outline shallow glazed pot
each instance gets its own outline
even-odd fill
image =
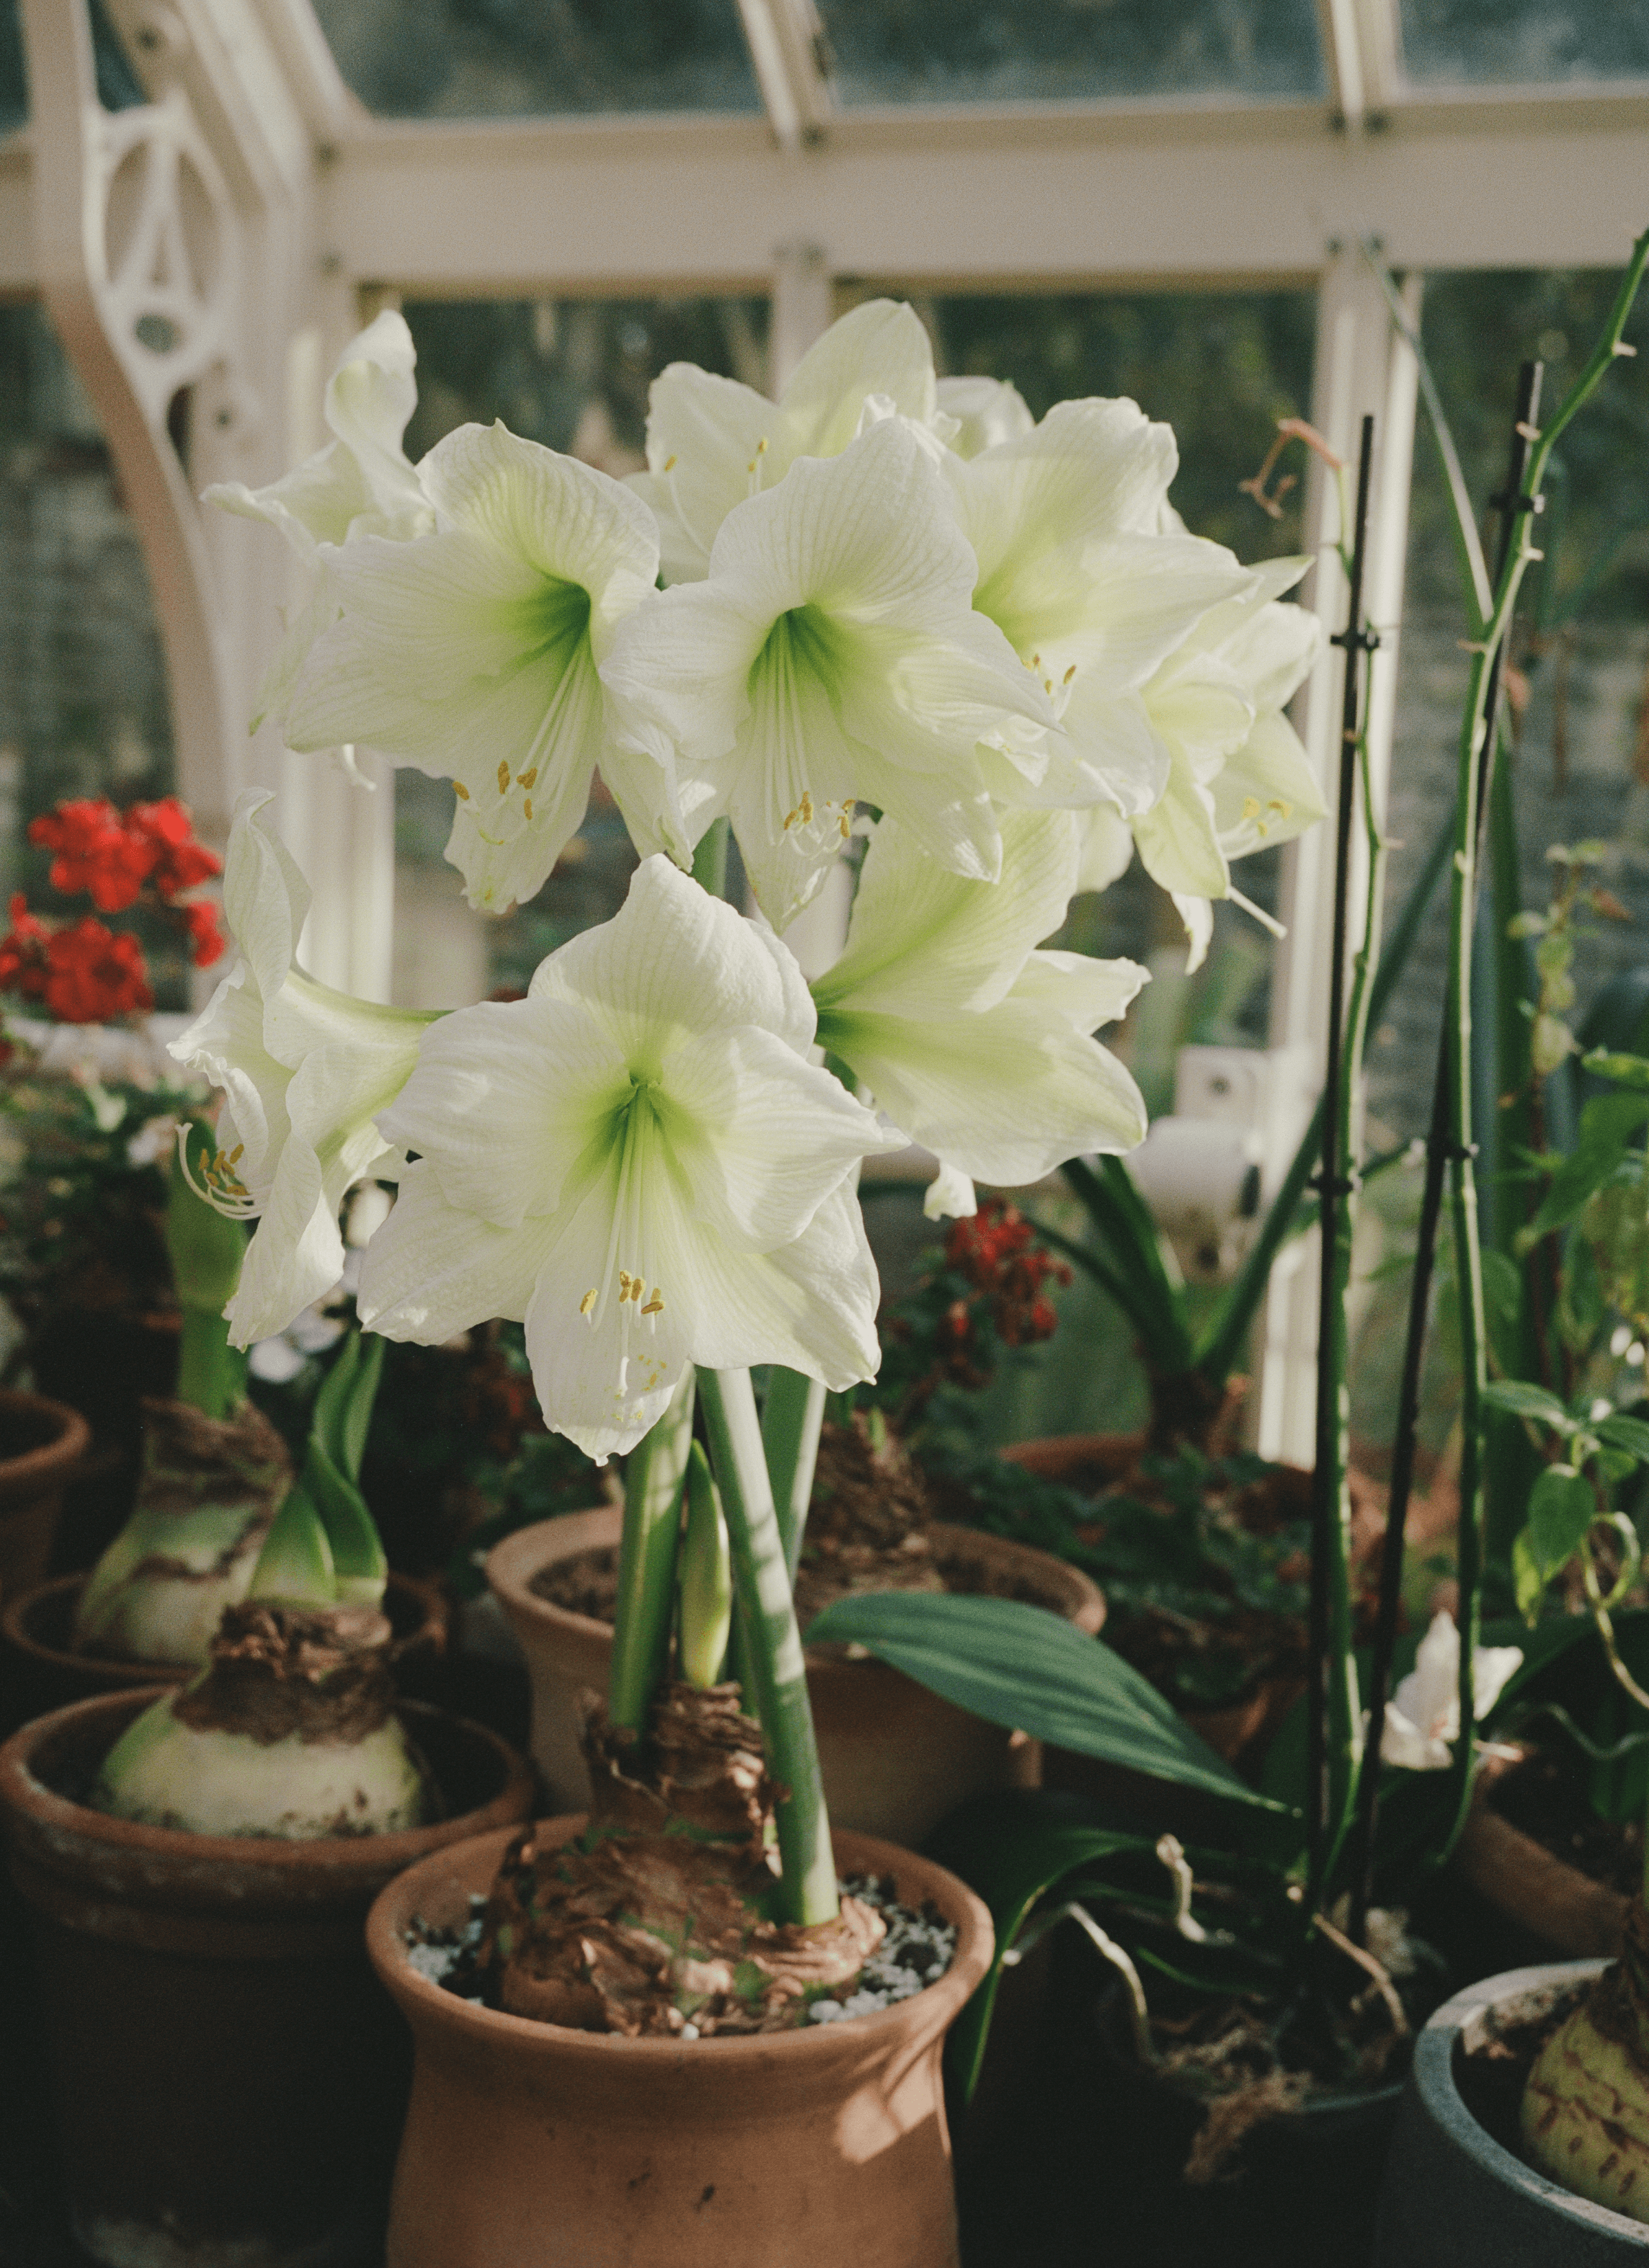
[[[1007,1786],[1038,1785],[1041,1774],[1040,1744],[965,1712],[884,1663],[813,1648],[808,1653],[808,1684],[828,1808],[834,1824],[915,1847],[953,1807],[972,1796]],[[533,1590],[533,1580],[557,1563],[586,1551],[618,1547],[622,1509],[606,1507],[534,1524],[501,1541],[488,1557],[486,1575],[526,1655],[533,1691],[532,1751],[556,1808],[583,1809],[589,1802],[589,1783],[579,1747],[581,1690],[605,1693],[612,1647],[611,1625],[561,1608]],[[1088,1578],[1048,1554],[961,1528],[936,1524],[931,1532],[941,1562],[972,1558],[1023,1596],[1052,1608],[1086,1631],[1096,1633],[1104,1620],[1104,1597]]]
[[[1576,1982],[1594,1977],[1607,1963],[1595,1960],[1523,1968],[1476,1982],[1458,1993],[1434,2014],[1419,2037],[1380,2198],[1373,2258],[1376,2268],[1467,2268],[1478,2262],[1510,2268],[1612,2268],[1649,2259],[1649,2228],[1562,2189],[1503,2146],[1475,2117],[1459,2090],[1456,2064],[1484,2035],[1491,2009],[1503,2017],[1532,2015]]]
[[[31,1719],[81,1699],[144,1686],[180,1684],[195,1672],[187,1665],[119,1659],[79,1652],[71,1645],[76,1607],[88,1577],[83,1572],[55,1578],[0,1605],[0,1730],[10,1732]],[[449,1615],[445,1599],[436,1587],[392,1572],[387,1580],[383,1609],[391,1622],[397,1683],[401,1690],[420,1698],[433,1698],[438,1669],[447,1644]]]
[[[30,1913],[74,2235],[106,2268],[328,2268],[371,2258],[406,2091],[405,2035],[374,1980],[361,1939],[365,1913],[387,1881],[431,1852],[528,1816],[530,1769],[490,1731],[409,1703],[405,1719],[445,1798],[448,1817],[410,1833],[304,1842],[192,1836],[112,1819],[77,1800],[119,1732],[157,1696],[153,1690],[85,1700],[33,1723],[0,1749],[0,1812],[11,1843],[11,1875]]]
[[[987,1909],[961,1881],[931,1862],[861,1835],[836,1835],[837,1866],[845,1873],[891,1874],[909,1904],[932,1900],[960,1933],[951,1969],[928,1990],[873,2015],[774,2036],[684,2042],[590,2034],[493,2012],[445,1992],[409,1967],[401,1934],[414,1916],[438,1926],[467,1918],[471,1896],[489,1889],[508,1837],[497,1832],[440,1852],[392,1883],[374,1904],[366,1930],[371,1957],[415,2034],[414,2090],[394,2179],[386,2268],[957,2268],[956,2227],[940,2066],[943,2036],[989,1966],[993,1937]],[[578,1817],[544,1823],[536,1832],[563,1841],[584,1824]]]
[[[33,1394],[0,1388],[0,1600],[8,1599],[40,1581],[46,1572],[65,1487],[83,1462],[91,1445],[90,1428],[78,1412],[63,1403]]]

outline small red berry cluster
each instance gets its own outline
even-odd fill
[[[159,910],[186,935],[195,966],[211,966],[226,946],[213,902],[184,896],[222,872],[220,858],[195,837],[190,813],[178,799],[170,797],[118,811],[107,799],[69,799],[30,823],[28,840],[55,854],[48,880],[63,895],[87,895],[100,913],[114,913],[141,903]],[[147,966],[139,940],[87,915],[73,924],[48,924],[32,914],[21,893],[10,901],[10,930],[0,940],[0,990],[41,1006],[55,1021],[72,1023],[106,1022],[149,1011],[154,1004]]]

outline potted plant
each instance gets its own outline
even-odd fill
[[[167,1430],[169,1490],[139,1506],[142,1531],[107,1571],[92,1608],[158,1573],[159,1598],[127,1601],[150,1629],[176,1630],[176,1568],[208,1528],[227,1531],[207,1662],[188,1683],[82,1701],[33,1721],[0,1749],[0,1793],[14,1881],[32,1921],[73,2228],[82,2247],[112,2268],[169,2252],[206,2265],[352,2257],[372,2241],[406,2086],[405,2051],[358,1944],[362,1918],[394,1874],[444,1845],[524,1817],[532,1800],[529,1771],[494,1734],[396,1696],[384,1599],[386,1566],[356,1481],[382,1351],[350,1336],[321,1390],[301,1473],[292,1481],[276,1438],[184,1402]],[[243,1232],[190,1198],[204,1219],[192,1268],[179,1268],[187,1310],[182,1386],[222,1406],[239,1368],[214,1311],[190,1334],[187,1293],[202,1281],[200,1244],[232,1241],[238,1271]],[[252,1565],[236,1571],[250,1529]]]
[[[761,2252],[775,2214],[818,2199],[859,2260],[953,2260],[939,2036],[986,1953],[969,1894],[872,1843],[842,1849],[878,1880],[840,1889],[791,1586],[823,1399],[875,1371],[875,1281],[852,1188],[859,1159],[911,1137],[945,1161],[938,1199],[967,1207],[972,1177],[1014,1186],[1071,1153],[1127,1147],[1144,1130],[1137,1090],[1090,1034],[1124,1006],[1138,971],[1038,951],[1077,883],[1076,806],[1142,809],[1166,789],[1172,758],[1151,727],[1114,732],[1143,681],[1216,605],[1270,606],[1268,583],[1166,520],[1172,440],[1127,403],[1071,403],[1035,427],[1005,388],[997,445],[962,456],[911,312],[873,302],[835,327],[774,404],[682,366],[656,388],[648,473],[631,491],[497,428],[460,428],[412,469],[396,446],[414,396],[405,327],[381,316],[333,382],[328,455],[276,490],[226,498],[283,526],[317,578],[270,687],[289,745],[320,749],[363,740],[454,779],[453,856],[482,907],[532,894],[578,822],[598,761],[644,856],[622,911],[545,960],[525,998],[422,1019],[327,994],[293,965],[307,894],[254,798],[231,836],[225,900],[246,959],[180,1050],[225,1089],[212,1186],[258,1221],[229,1314],[238,1341],[276,1330],[337,1274],[336,1210],[352,1178],[399,1176],[399,1197],[361,1263],[362,1322],[388,1337],[438,1342],[494,1314],[521,1320],[545,1419],[594,1456],[629,1455],[607,1703],[589,1728],[594,1818],[455,1848],[385,1896],[372,1926],[382,1975],[414,2021],[419,2062],[388,2242],[393,2261],[530,2261],[600,2242],[658,2260]],[[1129,1755],[1167,1753],[1238,1802],[1255,1800],[1101,1644],[1022,1601],[972,1599],[985,1669],[1041,1655],[996,1696],[997,1721],[1052,1716]],[[946,1977],[874,2014],[885,1872],[960,1933]],[[866,840],[845,953],[810,992],[778,934],[856,841]],[[836,2107],[769,2132],[786,2166],[783,2194],[713,2124],[799,2090]],[[441,1945],[484,1890],[479,2003],[425,1987]],[[546,2070],[531,2154],[494,2075],[515,2054]],[[770,929],[724,902],[727,821]],[[733,2150],[746,2170],[681,2191],[683,2166]],[[616,2142],[600,2160],[572,2105],[595,2102]],[[501,2106],[473,2124],[442,2111],[462,2091]],[[771,1366],[759,1416],[748,1365]],[[1124,589],[1134,631],[1109,634]]]
[[[1453,868],[1451,990],[1444,1026],[1430,1189],[1452,1174],[1464,1379],[1459,1616],[1439,1614],[1393,1694],[1402,1563],[1402,1506],[1395,1486],[1363,1713],[1351,1609],[1344,1476],[1343,1293],[1349,1251],[1350,1083],[1373,956],[1368,931],[1354,961],[1343,1035],[1331,1026],[1321,1192],[1325,1217],[1311,1613],[1312,1678],[1304,1704],[1270,1745],[1259,1784],[1286,1808],[1270,1822],[1205,1810],[1182,1843],[1122,1811],[1099,1820],[990,1809],[946,1837],[945,1855],[990,1896],[1004,1948],[1072,1915],[1110,1977],[1108,2042],[1079,1997],[1066,1992],[1088,2078],[1083,2117],[1125,2115],[1158,2127],[1176,2115],[1190,2185],[1267,2154],[1249,2133],[1300,2120],[1291,2205],[1271,2191],[1271,2257],[1320,2258],[1362,2239],[1415,2026],[1440,1984],[1397,1913],[1448,1854],[1470,1802],[1475,1727],[1519,1662],[1518,1650],[1480,1646],[1483,1446],[1491,1402],[1543,1416],[1603,1470],[1640,1447],[1637,1423],[1592,1403],[1578,1412],[1525,1388],[1489,1386],[1472,1168],[1468,1009],[1476,846],[1488,759],[1496,744],[1495,659],[1511,621],[1551,445],[1609,367],[1649,252],[1645,238],[1583,379],[1550,422],[1537,429],[1528,374],[1520,391],[1498,569],[1483,580],[1461,742]],[[1464,2202],[1417,2186],[1417,2160],[1409,2159],[1390,2177],[1391,2262],[1459,2257],[1476,2242]],[[1519,1559],[1543,1584],[1548,1542],[1580,1550],[1601,1508],[1589,1484],[1563,1472],[1540,1490],[1540,1518]],[[1363,2157],[1313,2219],[1299,2177],[1313,2150],[1309,2121],[1355,2115],[1365,2125]],[[871,1619],[902,1639],[907,1602],[876,1601],[839,1610],[834,1626],[864,1638]],[[1353,801],[1357,715],[1348,658],[1339,871]],[[964,2082],[974,2079],[991,1995],[988,1987],[957,2040]],[[1148,2242],[1166,2245],[1182,2200],[1165,2189],[1153,2202]],[[1572,2213],[1535,2257],[1578,2258]],[[1410,1356],[1426,1315],[1424,1226]],[[1362,644],[1352,573],[1347,657]],[[1571,1525],[1566,1541],[1546,1535],[1560,1499]],[[1233,2212],[1226,2235],[1241,2257],[1242,2223]],[[1380,843],[1365,799],[1375,873]]]

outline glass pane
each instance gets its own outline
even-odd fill
[[[1315,95],[1324,80],[1314,0],[1184,0],[1168,8],[1153,0],[997,0],[991,4],[958,7],[950,0],[821,0],[821,13],[835,56],[837,90],[845,103],[955,103],[1189,96],[1216,92],[1251,99]]]
[[[667,363],[684,359],[764,389],[769,304],[763,299],[416,303],[404,308],[417,350],[418,407],[405,439],[415,460],[459,423],[501,419],[517,434],[588,461],[618,478],[643,467],[648,387]],[[599,788],[585,821],[536,900],[500,918],[474,914],[465,905],[458,873],[443,858],[453,807],[452,784],[404,769],[396,773],[397,893],[394,998],[432,1007],[467,1004],[496,987],[523,990],[538,961],[569,937],[617,911],[637,858],[618,810]]]
[[[386,117],[463,118],[622,112],[755,112],[761,102],[732,0],[317,0],[316,11],[345,80],[372,112]]]
[[[1576,1022],[1612,976],[1649,965],[1649,309],[1641,302],[1628,330],[1639,358],[1618,364],[1559,445],[1539,540],[1548,559],[1527,576],[1513,647],[1521,698],[1513,762],[1523,904],[1543,909],[1551,887],[1548,846],[1597,839],[1613,845],[1604,878],[1633,918],[1594,924],[1575,957]],[[1530,352],[1544,358],[1546,408],[1559,401],[1596,335],[1618,281],[1612,272],[1461,273],[1429,278],[1422,327],[1473,497],[1479,505],[1501,485],[1519,362]],[[1453,805],[1455,742],[1469,661],[1441,478],[1425,431],[1418,435],[1391,788],[1388,906],[1395,906]],[[1440,893],[1385,1022],[1370,1038],[1370,1110],[1399,1138],[1424,1132],[1447,954],[1447,905]]]
[[[0,307],[0,899],[24,889],[37,911],[82,913],[85,902],[56,900],[46,886],[49,856],[26,844],[26,823],[63,797],[107,795],[121,806],[172,792],[173,770],[166,678],[142,552],[95,416],[44,315],[33,306]],[[188,974],[179,934],[166,924],[137,922],[162,1010],[186,1006]]]
[[[26,123],[29,107],[19,14],[19,0],[0,0],[0,137]],[[99,97],[107,109],[118,110],[143,104],[147,99],[101,6],[93,0],[91,15]]]
[[[1649,77],[1649,10],[1641,0],[1401,0],[1403,58],[1408,76],[1423,83],[1558,83],[1572,79]]]

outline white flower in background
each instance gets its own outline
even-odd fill
[[[241,798],[232,832],[225,873],[225,909],[243,958],[170,1053],[225,1091],[216,1129],[217,1150],[207,1193],[222,1210],[257,1219],[236,1292],[225,1310],[237,1346],[271,1337],[339,1281],[346,1258],[337,1218],[347,1189],[369,1171],[386,1172],[391,1148],[372,1121],[408,1079],[431,1016],[364,1003],[318,983],[295,967],[295,950],[311,899],[308,887],[261,814],[269,796],[254,792]]]
[[[1450,1764],[1450,1747],[1460,1736],[1459,1682],[1461,1640],[1454,1617],[1446,1609],[1436,1614],[1417,1651],[1415,1668],[1399,1683],[1386,1711],[1380,1755],[1384,1763],[1416,1771],[1442,1770]],[[1478,1647],[1473,1656],[1475,1712],[1479,1719],[1488,1714],[1524,1657],[1516,1647]]]
[[[272,526],[283,534],[310,577],[310,600],[292,621],[256,698],[253,730],[267,714],[283,715],[294,681],[313,642],[336,612],[320,549],[365,534],[402,541],[433,526],[433,512],[400,445],[416,401],[414,344],[402,315],[386,310],[345,349],[326,389],[323,416],[335,439],[284,478],[254,492],[241,482],[217,483],[204,491],[205,500]]]
[[[929,1214],[973,1211],[972,1178],[1010,1188],[1034,1181],[1072,1155],[1131,1149],[1145,1137],[1146,1111],[1135,1081],[1115,1057],[1088,1036],[1097,1025],[1120,1018],[1147,976],[1136,963],[1032,949],[1062,921],[1076,876],[1075,822],[1064,812],[1003,814],[1004,873],[997,884],[959,879],[923,857],[896,822],[884,819],[869,843],[843,955],[813,987],[820,1042],[859,1078],[898,1130],[939,1157],[942,1173],[930,1196]]]
[[[1052,719],[1051,704],[995,627],[971,608],[975,561],[955,523],[944,482],[903,424],[880,421],[838,457],[800,460],[778,488],[736,507],[721,526],[708,579],[668,589],[621,627],[602,675],[620,700],[623,737],[674,755],[696,836],[721,811],[729,814],[759,903],[779,930],[812,898],[848,836],[856,798],[894,814],[928,855],[953,871],[992,881],[1000,870],[1001,842],[979,743],[994,734],[1035,745]]]
[[[1083,814],[1079,887],[1103,888],[1124,869],[1135,844],[1151,876],[1173,895],[1193,944],[1189,968],[1199,967],[1211,933],[1211,901],[1233,896],[1230,862],[1261,848],[1291,840],[1325,815],[1326,806],[1304,747],[1282,711],[1321,650],[1321,630],[1315,616],[1297,605],[1277,603],[1309,563],[1294,558],[1268,562],[1253,571],[1249,592],[1211,608],[1146,683],[1142,699],[1152,732],[1171,759],[1166,788],[1155,804],[1127,822],[1103,808]]]
[[[776,485],[799,457],[830,458],[846,448],[858,434],[866,416],[896,416],[936,431],[935,385],[930,342],[921,321],[907,305],[880,299],[864,304],[837,321],[803,357],[777,403],[740,383],[685,363],[671,364],[652,385],[647,431],[648,470],[629,480],[658,515],[665,579],[671,584],[704,577],[721,524],[732,506]]]
[[[948,446],[963,459],[974,458],[985,450],[1023,437],[1033,430],[1034,421],[1022,397],[1011,383],[983,376],[961,376],[939,379],[935,390],[939,416],[954,421],[956,431],[949,436]]]
[[[545,1419],[598,1460],[631,1448],[662,1413],[687,1361],[723,1369],[775,1360],[841,1388],[875,1373],[877,1284],[852,1182],[863,1155],[896,1145],[829,1073],[808,1062],[815,1017],[799,969],[778,942],[656,856],[642,864],[617,917],[570,941],[539,967],[526,1000],[456,1011],[428,1031],[412,1079],[380,1122],[386,1139],[420,1153],[402,1174],[397,1206],[366,1250],[359,1299],[363,1322],[390,1337],[438,1342],[493,1315],[521,1321]]]
[[[534,896],[583,819],[598,762],[640,850],[688,854],[667,756],[614,748],[598,667],[618,622],[652,593],[658,570],[657,534],[646,506],[606,475],[495,426],[462,426],[432,449],[418,469],[438,519],[434,531],[407,543],[359,537],[325,556],[343,614],[313,649],[289,706],[288,740],[299,750],[358,740],[454,784],[457,802],[447,857],[462,871],[472,904],[495,912]]]
[[[1106,802],[1132,819],[1152,809],[1169,783],[1170,760],[1142,696],[1148,681],[1214,606],[1249,589],[1253,578],[1223,547],[1160,528],[1160,516],[1178,459],[1170,429],[1148,421],[1131,401],[1088,400],[1061,403],[1034,430],[966,461],[953,455],[946,464],[961,523],[979,562],[974,607],[996,623],[1057,706],[1064,733],[1039,790],[1041,801],[1072,806]],[[1016,783],[1012,799],[1030,799]]]

